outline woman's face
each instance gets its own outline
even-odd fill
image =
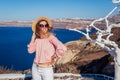
[[[49,25],[48,24],[46,21],[43,21],[39,22],[40,33],[45,34],[48,32]]]

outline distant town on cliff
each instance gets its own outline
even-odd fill
[[[55,28],[63,28],[67,29],[71,28],[75,28],[80,30],[85,29],[85,27],[91,23],[94,19],[87,19],[73,18],[64,18],[60,19],[58,18],[56,19],[52,19],[54,29]],[[21,21],[17,20],[19,21],[0,21],[0,27],[7,27],[5,26],[10,27],[31,27],[31,25],[33,21]],[[110,24],[111,23],[119,23],[120,21],[120,13],[119,13],[111,17],[109,17]],[[104,27],[105,23],[103,22],[99,22],[96,24],[101,26],[101,28]]]

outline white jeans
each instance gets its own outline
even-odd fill
[[[42,68],[36,67],[38,66],[34,63],[33,62],[32,71],[32,79],[35,80],[54,80],[53,77],[53,68],[52,67],[48,68]]]

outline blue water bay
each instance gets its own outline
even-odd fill
[[[23,70],[31,68],[32,64],[35,54],[28,54],[27,49],[27,45],[29,42],[31,38],[32,32],[31,28],[29,27],[0,27],[0,66],[5,66],[3,67],[9,68],[15,70]],[[77,32],[68,30],[66,29],[53,29],[53,31],[52,31],[57,37],[60,41],[64,43],[75,40],[80,39],[83,35]],[[96,30],[92,30],[91,33],[92,33]]]

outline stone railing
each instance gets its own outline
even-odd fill
[[[88,78],[87,80],[89,80],[89,78],[94,78],[95,78],[95,80],[99,79],[106,80],[114,80],[114,77],[106,76],[108,75],[98,74],[80,74],[82,75],[78,74],[66,73],[55,73],[54,76],[54,80],[86,80],[85,78]],[[21,79],[19,80],[30,79],[32,78],[32,75],[30,74],[0,74],[0,80],[12,80],[10,79],[18,80]]]
[[[65,73],[55,73],[54,76],[54,80],[82,80],[82,76],[79,74]],[[32,78],[32,75],[30,74],[0,74],[0,80],[12,80],[10,79],[18,80],[22,80],[27,79],[27,80]]]

